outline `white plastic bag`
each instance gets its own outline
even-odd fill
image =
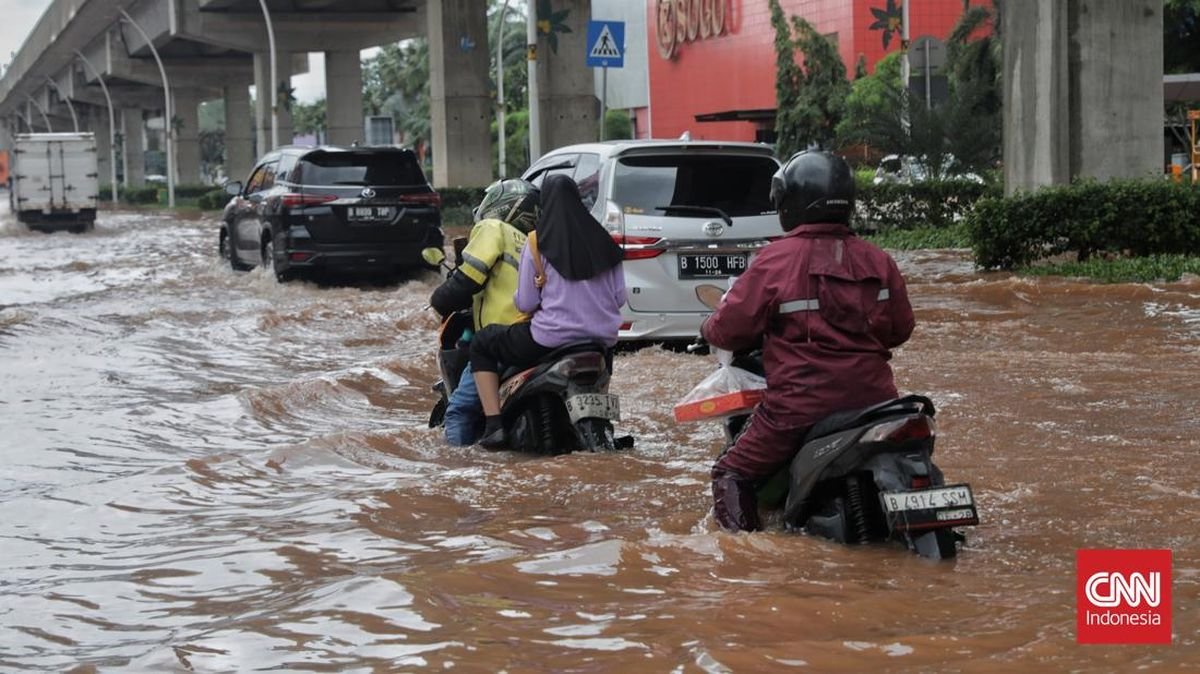
[[[732,365],[732,352],[715,349],[719,367],[699,383],[674,407],[675,421],[700,421],[748,413],[760,399],[767,385],[764,377]]]

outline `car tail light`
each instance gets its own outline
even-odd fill
[[[293,252],[289,254],[289,260],[295,262],[303,262],[308,260],[314,256],[314,254],[310,252]]]
[[[932,438],[936,436],[936,426],[932,417],[922,414],[916,416],[903,418],[877,425],[867,430],[862,439],[863,442],[885,442],[898,443],[911,440]]]
[[[622,247],[624,260],[637,260],[654,258],[665,252],[664,248],[656,247],[663,239],[656,237],[630,236],[614,234],[612,239]]]
[[[401,195],[399,199],[401,203],[415,205],[441,207],[443,201],[437,192],[430,192],[428,193],[418,193]]]
[[[623,331],[627,331],[631,329],[633,324],[632,322],[624,322],[620,325],[619,330]]]
[[[287,193],[280,196],[281,204],[285,207],[298,207],[323,204],[339,199],[336,195],[320,194],[309,194]]]
[[[622,211],[619,205],[612,201],[607,201],[606,206],[603,224],[610,232],[617,233],[623,231],[624,227],[624,220]]]

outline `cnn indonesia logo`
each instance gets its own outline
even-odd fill
[[[1085,644],[1171,644],[1171,550],[1078,550],[1076,562],[1077,578],[1077,642]]]

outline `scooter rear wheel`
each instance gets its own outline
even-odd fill
[[[911,547],[918,555],[931,559],[952,559],[957,555],[956,538],[953,529],[941,529],[924,533],[913,537],[911,541]]]
[[[596,418],[587,418],[579,420],[575,425],[580,437],[582,449],[595,452],[608,452],[615,451],[615,443],[613,429],[611,423],[604,419]]]

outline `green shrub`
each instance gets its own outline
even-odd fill
[[[963,218],[981,198],[1000,195],[1000,189],[996,186],[965,180],[925,181],[910,184],[886,183],[876,185],[865,183],[859,178],[855,229],[875,232],[948,227]]]
[[[881,248],[896,250],[911,250],[957,248],[968,248],[971,244],[969,236],[963,223],[959,222],[947,227],[925,227],[905,230],[895,229],[865,236]]]
[[[1137,257],[1167,254],[1200,255],[1200,188],[1163,181],[1125,180],[1105,183],[1083,181],[1067,186],[1051,187],[1006,198],[982,199],[968,215],[966,221],[977,266],[984,268],[1011,269],[1070,252],[1082,263],[1098,252]]]
[[[143,186],[141,187],[134,187],[122,188],[119,192],[119,197],[121,201],[131,204],[152,204],[158,202],[158,187],[154,186]]]
[[[436,190],[441,195],[443,208],[453,208],[460,207],[473,208],[479,204],[483,197],[486,187],[447,187]]]
[[[1106,259],[1094,257],[1086,261],[1065,262],[1054,264],[1043,264],[1020,268],[1020,273],[1037,276],[1085,277],[1091,280],[1107,283],[1125,283],[1176,282],[1185,274],[1200,275],[1200,257],[1180,255],[1153,255],[1146,257]]]
[[[203,210],[222,210],[232,197],[222,189],[210,189],[209,191],[200,196],[197,200],[197,206]]]
[[[175,187],[175,195],[177,199],[186,198],[198,198],[214,190],[214,186],[205,184],[177,184]]]

